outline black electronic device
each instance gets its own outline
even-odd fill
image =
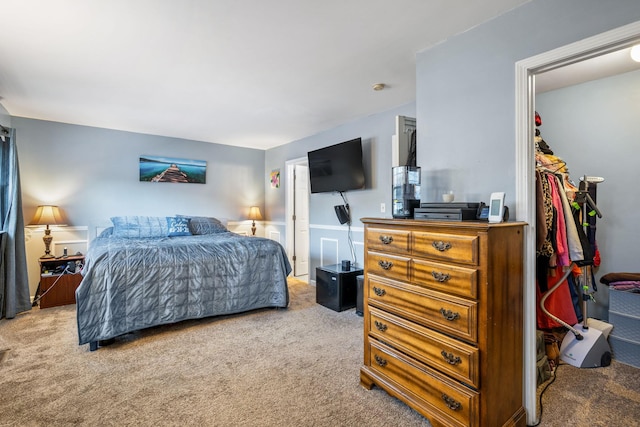
[[[421,203],[420,208],[416,208],[414,212],[414,219],[427,220],[458,221],[463,221],[476,220],[478,216],[478,211],[481,203],[471,202],[460,202],[442,203],[436,202],[434,203]]]
[[[362,157],[362,143],[361,138],[357,138],[348,141],[308,152],[310,188],[311,193],[336,192],[341,192],[349,190],[363,189],[365,186],[365,180],[364,167]]]
[[[350,215],[348,205],[335,205],[334,208],[337,217],[340,223],[341,224],[350,223]]]
[[[484,202],[480,202],[480,205],[477,210],[477,219],[480,221],[488,221],[489,212],[489,208]]]
[[[392,216],[395,218],[413,218],[415,209],[420,206],[421,190],[421,171],[420,167],[412,166],[398,166],[392,168]]]
[[[53,274],[75,273],[76,267],[76,262],[74,261],[69,261],[65,263],[57,265],[53,270]]]

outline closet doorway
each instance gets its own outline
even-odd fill
[[[302,280],[308,280],[309,268],[309,192],[308,159],[305,157],[292,160],[286,162],[286,199],[285,203],[286,231],[286,250],[293,269],[293,276]]]
[[[521,61],[516,64],[516,204],[517,220],[525,221],[532,226],[527,228],[525,255],[525,322],[524,326],[525,346],[525,371],[524,375],[525,393],[525,405],[528,425],[538,421],[539,416],[536,412],[536,349],[535,336],[536,332],[535,253],[535,225],[536,221],[535,210],[535,166],[534,143],[535,81],[537,75],[629,47],[640,42],[640,21]]]

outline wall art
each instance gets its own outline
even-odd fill
[[[149,182],[195,183],[202,184],[206,183],[206,161],[189,159],[185,159],[168,157],[142,155],[139,159],[139,165],[140,181]]]
[[[270,175],[271,187],[274,188],[279,188],[280,186],[280,169],[276,169],[272,171]]]

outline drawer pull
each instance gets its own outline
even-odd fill
[[[376,295],[380,297],[384,296],[386,293],[387,292],[383,289],[375,287],[373,287],[373,290]]]
[[[394,237],[385,235],[381,235],[380,234],[379,239],[383,244],[387,245],[392,243],[393,242],[393,238]]]
[[[442,399],[450,410],[456,411],[460,410],[461,406],[460,402],[458,402],[446,394],[442,393]]]
[[[374,322],[377,329],[381,332],[385,332],[387,329],[387,325],[381,322],[376,320],[375,322]]]
[[[436,281],[443,283],[444,282],[448,281],[451,277],[449,274],[440,272],[432,271],[432,275]]]
[[[451,353],[447,353],[444,349],[443,351],[442,349],[441,354],[442,355],[444,360],[451,365],[456,365],[462,362],[461,358],[457,356],[455,356]]]
[[[374,358],[377,364],[381,367],[385,367],[387,363],[387,361],[378,355],[375,355]]]
[[[455,312],[453,312],[450,310],[446,310],[443,308],[442,307],[439,311],[445,319],[449,321],[453,321],[459,318],[459,313]]]
[[[436,241],[435,240],[432,244],[433,247],[439,251],[442,252],[449,250],[452,246],[450,242]]]
[[[393,262],[390,261],[380,260],[378,263],[381,268],[385,270],[389,270],[393,265]]]

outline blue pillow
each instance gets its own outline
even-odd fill
[[[212,217],[207,217],[191,216],[193,217],[186,217],[189,218],[189,228],[192,235],[204,235],[221,233],[228,232],[228,230],[222,222],[216,218]],[[178,217],[183,217],[182,215],[178,215]]]
[[[166,217],[131,216],[124,216],[120,217],[112,217],[111,220],[114,224],[113,237],[136,238],[151,238],[166,237],[168,234],[168,227]]]
[[[166,217],[168,228],[168,237],[181,236],[187,236],[191,235],[189,228],[189,218],[185,217]]]

